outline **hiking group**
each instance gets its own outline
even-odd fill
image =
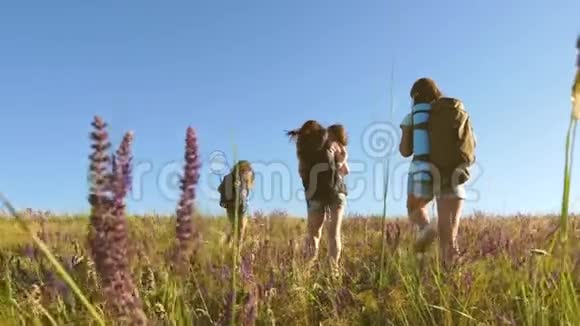
[[[443,96],[436,83],[430,78],[420,78],[413,85],[409,94],[413,102],[412,109],[401,122],[402,135],[399,147],[400,155],[412,158],[407,178],[407,210],[409,219],[418,229],[413,248],[418,253],[423,253],[438,235],[440,255],[444,264],[449,264],[458,255],[457,234],[465,193],[464,184],[470,179],[469,168],[475,161],[475,138],[469,117],[461,100]],[[310,260],[317,259],[324,221],[328,219],[328,255],[333,266],[337,268],[341,253],[341,226],[348,195],[344,177],[349,174],[346,130],[342,125],[336,124],[326,128],[314,120],[308,120],[301,127],[285,133],[295,142],[299,173],[304,188],[307,212],[306,252]],[[232,227],[230,238],[237,229],[238,239],[242,239],[247,221],[247,203],[254,179],[254,172],[249,161],[239,161],[222,181],[218,189],[221,195],[220,206],[225,208]],[[430,219],[428,212],[428,204],[436,199],[438,219]],[[238,224],[234,226],[237,210]]]

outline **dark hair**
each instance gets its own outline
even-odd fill
[[[300,160],[307,159],[314,152],[319,150],[325,145],[327,136],[327,131],[321,124],[314,120],[307,120],[300,128],[285,132],[286,134],[291,140],[296,140],[296,145],[297,155]]]
[[[336,138],[336,139],[341,145],[346,146],[348,145],[348,139],[346,131],[343,125],[339,124],[334,124],[328,127],[328,133]]]
[[[410,92],[410,95],[413,100],[413,104],[426,103],[430,103],[442,97],[442,93],[435,82],[435,81],[429,78],[421,78],[414,82]]]

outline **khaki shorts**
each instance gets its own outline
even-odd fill
[[[436,193],[434,185],[432,181],[418,181],[413,179],[412,175],[409,175],[407,185],[407,193],[413,195],[418,198],[422,198],[431,199],[435,197],[447,197],[460,198],[465,199],[465,189],[464,185],[458,185],[455,189],[449,188],[442,188],[438,195]]]
[[[338,196],[335,200],[327,204],[314,200],[307,201],[307,205],[308,213],[311,214],[322,214],[324,213],[326,208],[331,207],[337,208],[338,207],[342,207],[346,206],[347,199],[346,195],[341,193]]]

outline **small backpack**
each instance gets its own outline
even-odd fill
[[[302,181],[304,187],[307,200],[316,200],[328,204],[338,197],[339,193],[347,194],[347,190],[343,181],[339,174],[338,167],[334,155],[327,144],[321,148],[310,155],[310,162],[306,162],[308,174]]]
[[[248,187],[243,180],[237,181],[238,178],[234,178],[235,171],[233,171],[225,176],[222,180],[218,188],[220,195],[220,206],[224,208],[235,208],[236,198],[238,199],[238,207],[240,211],[244,211],[246,207],[249,193]],[[236,195],[236,189],[238,192]]]
[[[441,98],[433,103],[429,115],[428,126],[430,145],[429,162],[437,168],[441,181],[441,185],[459,185],[465,183],[470,177],[468,167],[472,165],[475,161],[475,154],[476,142],[469,116],[460,100],[453,98]]]

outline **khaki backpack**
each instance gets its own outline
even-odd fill
[[[440,186],[456,186],[464,183],[469,179],[470,175],[468,168],[475,162],[475,152],[476,142],[469,116],[460,100],[453,98],[444,97],[432,103],[428,123],[430,146],[429,162],[436,168],[435,175],[440,177]]]

